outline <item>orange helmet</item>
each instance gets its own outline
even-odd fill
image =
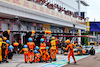
[[[15,46],[18,46],[20,44],[16,42],[12,44]]]
[[[0,42],[2,42],[2,38],[0,38]]]
[[[2,39],[6,41],[8,39],[6,37],[2,37],[4,38]]]
[[[55,37],[50,38],[53,39],[55,39]]]
[[[70,40],[69,39],[64,42],[66,43],[70,43]]]

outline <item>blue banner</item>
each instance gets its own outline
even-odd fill
[[[99,32],[100,30],[100,22],[90,22],[90,31],[94,31]]]

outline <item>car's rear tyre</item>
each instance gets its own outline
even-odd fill
[[[95,55],[95,49],[91,49],[90,51],[90,55]]]

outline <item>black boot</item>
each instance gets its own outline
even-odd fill
[[[28,62],[33,63],[31,61]]]
[[[0,65],[2,62],[3,61],[0,61]]]
[[[56,58],[53,60],[56,61]]]
[[[68,61],[68,64],[70,64],[70,61]]]
[[[27,63],[27,61],[24,62]]]
[[[6,63],[9,63],[9,61],[6,61]]]
[[[76,62],[73,63],[76,64]]]
[[[45,62],[47,63],[47,59]]]

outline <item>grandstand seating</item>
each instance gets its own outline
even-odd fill
[[[47,1],[49,0],[28,0],[26,1],[31,1],[41,5],[44,5],[44,3],[46,7],[50,9],[54,9],[53,10],[57,9],[57,11],[65,14],[71,16],[75,18],[77,18],[81,20],[84,20],[85,22],[86,18],[81,17],[83,16],[78,16],[78,14],[74,13],[69,10],[67,10],[64,8],[55,3],[56,4],[51,4],[51,3]]]

